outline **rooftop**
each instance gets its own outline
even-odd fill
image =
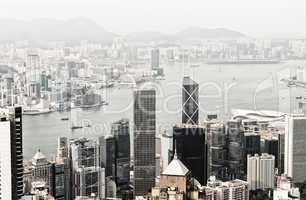
[[[190,78],[189,76],[185,76],[183,79],[183,85],[198,85],[198,83],[197,83]]]
[[[189,171],[189,169],[178,159],[176,155],[175,155],[173,159],[162,174],[162,175],[179,176],[185,176]]]

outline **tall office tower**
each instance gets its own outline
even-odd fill
[[[135,196],[143,195],[147,193],[155,184],[155,148],[156,126],[156,93],[154,89],[143,89],[134,91],[134,192]]]
[[[128,185],[130,180],[130,137],[129,120],[127,119],[122,119],[113,123],[112,122],[112,126],[111,131],[116,140],[116,182],[118,186],[124,185]]]
[[[105,170],[99,166],[98,161],[99,152],[97,142],[83,138],[80,139],[72,140],[70,143],[70,154],[72,173],[71,179],[72,185],[72,198],[75,198],[77,196],[89,196],[94,195],[100,198],[105,198]]]
[[[243,148],[243,167],[245,175],[247,171],[247,156],[250,155],[260,154],[260,139],[261,139],[259,134],[252,132],[245,132],[243,138],[242,142]]]
[[[306,150],[305,146],[306,142],[306,115],[291,115],[286,117],[285,138],[285,174],[292,178],[294,184],[301,188],[305,186],[306,178],[306,171],[305,173],[306,165]],[[304,197],[304,192],[302,191],[301,197]]]
[[[153,49],[151,52],[151,67],[154,71],[154,69],[158,69],[159,68],[159,64],[160,54],[159,49]]]
[[[69,148],[68,143],[68,139],[65,137],[60,137],[58,138],[57,151],[57,159],[61,159],[68,158],[68,152]]]
[[[260,156],[257,154],[253,155],[255,156],[248,155],[247,162],[247,180],[249,184],[249,189],[251,190],[264,189],[273,189],[274,187],[274,171],[275,159],[273,155],[265,154],[265,153]]]
[[[22,107],[10,107],[9,109],[0,109],[0,173],[0,199],[12,199],[16,200],[21,198],[23,194],[23,167],[22,128]]]
[[[54,165],[54,169],[53,173],[55,174],[55,182],[54,189],[55,197],[59,196],[62,194],[61,189],[64,187],[65,200],[69,200],[71,195],[70,184],[71,186],[71,165],[69,157],[69,148],[68,139],[65,137],[59,137],[58,140],[57,150],[57,154],[56,159]],[[62,175],[63,172],[64,174],[64,179],[61,179]],[[64,186],[62,185],[62,181],[64,181]],[[56,180],[58,179],[58,176],[60,180]]]
[[[182,95],[182,123],[193,124],[198,124],[199,106],[198,98],[199,94],[199,85],[190,78],[190,77],[187,76],[183,78]]]
[[[279,152],[278,150],[278,159],[279,157],[278,166],[278,174],[284,174],[284,166],[285,160],[284,162],[285,156],[285,134],[281,133],[279,134],[278,135],[279,146],[278,148]]]
[[[226,178],[226,158],[227,154],[226,145],[226,141],[225,128],[224,124],[217,122],[215,123],[209,123],[207,126],[208,149],[209,176],[214,176],[219,179],[222,180]]]
[[[26,65],[26,79],[28,84],[32,82],[39,83],[40,81],[40,72],[39,74],[40,66],[40,59],[38,54],[34,52],[29,52],[27,56]]]
[[[227,138],[228,158],[227,156],[229,179],[240,178],[242,178],[243,172],[243,151],[242,140],[244,133],[243,128],[240,121],[238,120],[231,120],[227,122]]]
[[[51,188],[54,189],[49,193],[57,200],[68,200],[68,194],[69,187],[66,187],[66,178],[65,167],[65,163],[56,161],[57,162],[52,163],[52,173],[51,171],[52,177],[52,184]]]
[[[262,137],[263,141],[263,146],[262,153],[265,153],[273,155],[275,158],[275,168],[278,168],[279,164],[278,165],[279,157],[279,141],[277,137],[273,137],[270,136],[266,137]]]
[[[207,181],[208,175],[207,176],[208,170],[208,155],[207,140],[204,127],[198,125],[182,124],[183,125],[173,126],[173,145],[172,152],[177,152],[178,157],[191,172],[193,177],[197,180],[203,185],[205,185]]]
[[[107,136],[103,136],[99,137],[99,141],[100,161],[100,165],[101,167],[105,167],[105,176],[108,177],[113,178],[115,181],[116,177],[116,143],[115,139],[113,135],[105,135]]]
[[[0,81],[1,103],[0,105],[3,107],[6,106],[13,106],[14,102],[15,102],[14,95],[14,81],[13,74],[5,74],[2,76],[0,76]]]

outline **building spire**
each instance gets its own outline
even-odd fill
[[[175,150],[173,159],[178,159],[177,154],[177,149],[176,140],[175,143]]]

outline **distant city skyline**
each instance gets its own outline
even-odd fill
[[[53,1],[49,0],[45,1],[30,0],[22,2],[15,0],[5,0],[0,2],[0,19],[9,18],[25,20],[30,20],[40,18],[68,19],[82,17],[92,19],[107,30],[120,34],[148,31],[156,31],[166,33],[173,33],[189,27],[214,28],[226,28],[238,31],[253,37],[306,37],[306,28],[303,24],[303,20],[306,16],[305,10],[306,6],[306,2],[300,1],[292,2],[288,0],[282,0],[278,1],[274,0],[268,1],[261,0],[257,1],[247,1],[243,0],[229,1],[221,0],[205,2],[201,1],[181,1],[177,2],[171,1],[164,2],[160,0],[147,2],[148,1],[133,0],[128,2],[115,0],[116,1],[98,1],[94,0],[89,2],[80,0],[72,1],[71,0],[61,1],[57,0]]]

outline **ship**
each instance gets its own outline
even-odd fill
[[[51,105],[50,102],[44,99],[39,99],[39,102],[38,100],[34,101],[27,105],[24,105],[23,108],[23,115],[37,115],[50,113],[55,111]],[[32,103],[34,104],[31,104]]]
[[[280,60],[274,59],[212,59],[207,61],[206,64],[276,64],[280,63]]]
[[[24,108],[23,111],[23,115],[37,115],[50,113],[54,111],[55,110],[49,109],[36,109],[28,108]]]

